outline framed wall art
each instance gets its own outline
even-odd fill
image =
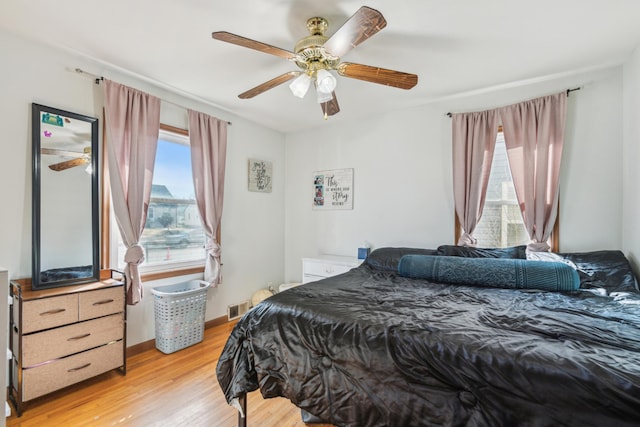
[[[353,209],[353,168],[343,169],[317,171],[313,173],[313,210],[349,210]]]
[[[261,192],[270,193],[272,190],[272,172],[273,170],[272,163],[268,161],[253,159],[249,159],[248,166],[248,190],[254,192]]]

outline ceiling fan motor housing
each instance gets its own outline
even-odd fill
[[[328,21],[321,17],[314,17],[307,20],[307,25],[310,35],[299,40],[296,44],[294,50],[297,56],[294,61],[300,69],[310,74],[314,73],[320,69],[335,69],[339,63],[339,58],[328,54],[323,47],[328,38],[324,33],[328,27]]]

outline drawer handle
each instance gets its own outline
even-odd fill
[[[99,301],[93,303],[94,306],[99,305],[108,304],[114,302],[114,299],[107,299]]]
[[[59,309],[54,309],[44,312],[40,313],[40,316],[42,316],[56,314],[66,311],[66,309],[64,308],[57,308]]]
[[[87,364],[78,367],[69,369],[67,372],[72,373],[70,372],[75,372],[86,368],[90,366],[92,364],[90,363],[85,363]]]
[[[83,339],[88,337],[92,334],[90,333],[85,333],[87,334],[80,335],[73,337],[68,338],[67,341],[74,341]]]

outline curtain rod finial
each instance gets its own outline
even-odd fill
[[[568,97],[570,93],[576,91],[580,90],[583,88],[579,86],[575,88],[572,88],[566,90],[566,94]]]

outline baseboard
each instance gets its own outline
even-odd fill
[[[131,357],[135,355],[139,354],[145,351],[155,348],[155,339],[150,340],[127,347],[126,352],[126,357]],[[228,323],[235,323],[235,321],[229,322],[226,315],[205,322],[204,327],[206,329]]]

